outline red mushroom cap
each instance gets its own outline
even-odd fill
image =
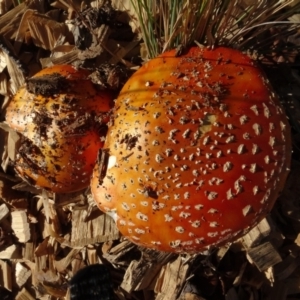
[[[277,97],[262,72],[249,57],[236,50],[220,47],[212,50],[205,48],[192,48],[184,55],[176,58],[175,51],[167,52],[145,64],[132,76],[123,88],[115,104],[114,118],[108,132],[106,141],[94,171],[91,186],[93,196],[100,209],[114,216],[121,233],[136,244],[164,251],[183,252],[196,252],[213,245],[229,242],[243,235],[268,214],[285,183],[290,163],[291,150],[290,129]]]
[[[28,80],[27,85],[20,88],[9,104],[6,114],[6,120],[9,126],[22,134],[25,139],[19,150],[15,165],[15,169],[20,176],[34,185],[56,192],[71,192],[82,189],[88,186],[99,148],[103,146],[107,128],[105,124],[109,121],[109,117],[114,97],[111,91],[100,90],[87,78],[90,72],[82,69],[77,69],[68,65],[58,65],[42,70]]]

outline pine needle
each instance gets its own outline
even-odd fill
[[[300,28],[300,24],[288,21],[289,18],[300,10],[300,3],[292,6],[293,0],[262,0],[250,1],[251,5],[246,5],[246,0],[136,0],[130,0],[137,14],[138,18],[140,32],[144,42],[150,58],[154,57],[167,50],[180,46],[187,47],[195,42],[208,46],[225,45],[240,49],[251,49],[255,45],[256,50],[265,48],[271,44],[277,38],[276,33],[271,39],[269,31],[273,28],[279,28],[281,36],[286,34],[290,35],[296,32]]]

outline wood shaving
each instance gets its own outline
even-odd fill
[[[105,264],[111,273],[116,299],[161,300],[208,300],[212,299],[241,300],[253,299],[266,300],[298,299],[300,294],[300,145],[300,118],[299,89],[300,77],[298,67],[294,65],[298,58],[299,32],[292,32],[288,38],[276,30],[273,47],[278,50],[277,45],[286,45],[286,39],[294,50],[289,52],[285,47],[271,57],[257,55],[272,83],[281,97],[293,128],[294,158],[291,171],[284,190],[271,213],[245,236],[234,243],[193,255],[163,253],[138,247],[120,236],[113,219],[98,210],[88,189],[72,194],[52,194],[33,187],[16,177],[13,171],[13,164],[18,152],[20,137],[8,127],[4,120],[5,110],[10,98],[31,76],[44,67],[59,64],[70,64],[95,70],[107,63],[121,64],[132,71],[138,68],[148,56],[141,38],[137,15],[131,0],[100,0],[85,2],[62,0],[53,1],[49,7],[47,0],[27,1],[15,6],[9,1],[0,1],[0,96],[1,100],[0,147],[1,166],[0,175],[0,294],[15,299],[50,299],[61,300],[70,298],[69,283],[74,274],[85,266],[98,263]],[[233,12],[243,11],[257,1],[236,0],[241,5],[233,8]],[[240,30],[238,22],[231,29],[230,37]],[[94,80],[103,82],[99,72],[94,74]],[[298,22],[300,15],[295,15],[289,20]],[[284,61],[283,65],[274,65],[274,61]],[[100,22],[96,13],[102,8]],[[295,6],[299,0],[289,3]]]

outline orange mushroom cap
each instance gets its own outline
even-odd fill
[[[111,91],[97,89],[95,85],[87,78],[90,72],[83,69],[77,69],[68,65],[57,65],[40,71],[28,81],[27,85],[20,88],[9,104],[6,114],[6,120],[9,126],[22,134],[25,140],[20,148],[15,164],[15,169],[20,176],[34,185],[56,192],[73,192],[84,188],[88,186],[99,148],[103,146],[107,128],[105,124],[109,121],[110,112],[114,97]]]
[[[124,86],[115,104],[114,117],[109,128],[104,148],[101,152],[93,174],[91,185],[92,194],[100,209],[113,216],[122,234],[136,244],[164,251],[181,252],[197,252],[211,246],[229,242],[243,235],[268,214],[284,185],[290,164],[291,148],[290,128],[278,99],[260,68],[247,56],[236,50],[220,47],[214,49],[190,48],[183,56],[176,57],[175,50],[166,53],[148,62],[135,73]]]

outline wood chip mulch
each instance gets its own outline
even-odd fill
[[[132,31],[128,14],[122,11],[113,9],[106,1],[85,2],[59,0],[55,1],[28,1],[15,6],[4,6],[11,1],[0,1],[0,88],[1,108],[0,141],[1,168],[0,175],[0,299],[70,299],[69,283],[74,274],[85,266],[98,263],[106,265],[112,276],[116,299],[151,300],[205,300],[225,299],[230,300],[269,300],[300,299],[300,89],[300,74],[298,69],[283,65],[276,77],[270,68],[266,68],[282,99],[292,125],[294,150],[291,171],[284,190],[271,213],[245,236],[232,244],[195,255],[181,255],[159,252],[138,247],[121,237],[112,219],[98,210],[88,190],[70,194],[53,194],[30,187],[14,175],[12,163],[18,150],[19,135],[8,128],[4,120],[5,110],[10,98],[27,79],[42,68],[56,64],[71,64],[88,68],[98,69],[97,79],[104,74],[103,63],[121,64],[134,71],[142,61],[140,41]],[[291,60],[296,66],[297,55]]]

